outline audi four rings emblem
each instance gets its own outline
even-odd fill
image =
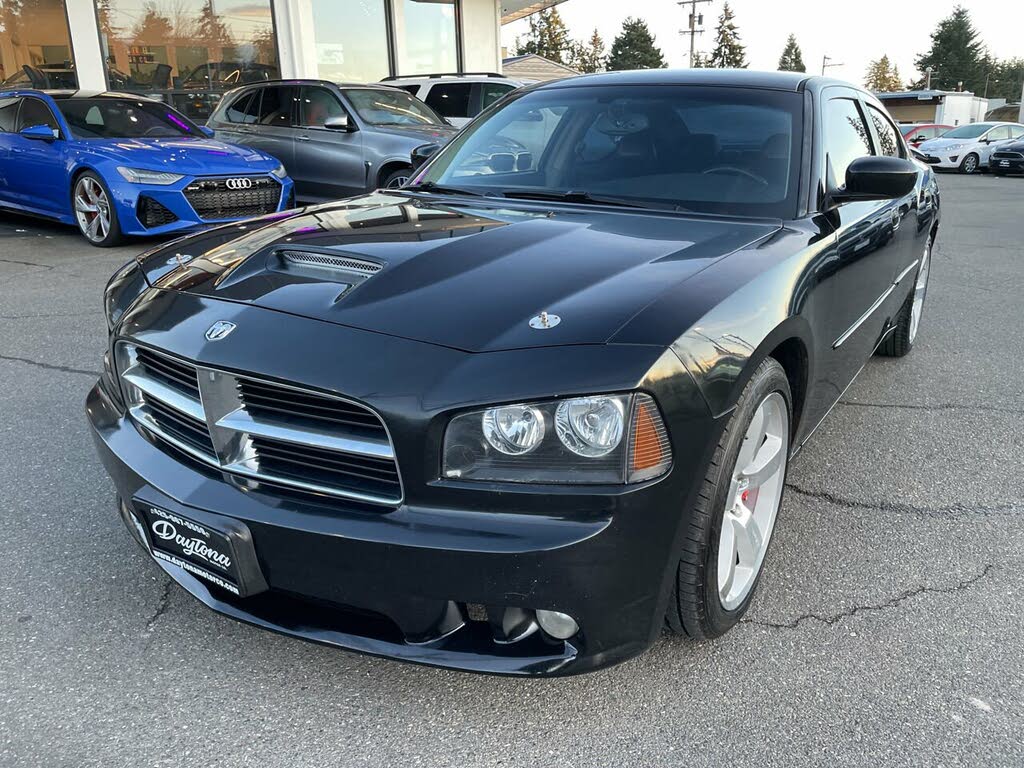
[[[253,184],[252,179],[248,178],[229,178],[224,182],[228,190],[242,190],[251,188]]]

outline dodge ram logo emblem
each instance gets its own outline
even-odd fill
[[[225,183],[228,190],[242,190],[251,188],[254,184],[250,178],[228,178]]]
[[[217,341],[225,338],[236,328],[235,324],[228,321],[217,321],[205,332],[205,338],[210,341]]]

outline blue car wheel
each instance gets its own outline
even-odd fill
[[[72,196],[73,209],[76,221],[80,231],[90,244],[100,247],[109,247],[120,243],[123,238],[115,209],[111,202],[111,196],[101,178],[92,172],[88,171],[81,174],[76,180]]]

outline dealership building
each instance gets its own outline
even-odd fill
[[[224,91],[242,83],[279,78],[318,78],[341,82],[374,82],[391,75],[485,71],[501,71],[500,26],[556,4],[562,0],[255,0],[0,0],[0,80],[35,87],[128,91],[156,96],[194,114]]]

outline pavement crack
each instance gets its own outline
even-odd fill
[[[54,265],[43,264],[35,262],[2,258],[0,258],[0,262],[5,263],[24,266],[30,266],[52,271]]]
[[[914,588],[903,591],[885,602],[860,604],[842,612],[826,615],[815,613],[803,614],[787,622],[776,622],[747,618],[741,619],[741,623],[752,624],[773,629],[795,629],[807,622],[814,621],[829,626],[833,625],[842,620],[867,612],[876,612],[896,608],[906,601],[922,594],[952,594],[967,590],[987,577],[996,566],[987,564],[976,574],[949,586],[935,587],[922,584]]]
[[[837,403],[841,406],[854,407],[884,409],[909,410],[936,412],[941,411],[964,410],[987,412],[1008,413],[1016,415],[1024,415],[1024,409],[993,405],[948,403],[932,404],[913,404],[879,403],[846,400],[842,400]]]
[[[17,356],[11,356],[0,354],[0,360],[18,362],[48,370],[77,374],[87,375],[93,377],[97,377],[101,375],[99,371],[76,368],[68,366],[56,365]]]
[[[836,506],[853,509],[929,516],[947,514],[967,514],[980,515],[1004,513],[1021,509],[1021,503],[1002,503],[990,505],[969,505],[957,503],[938,507],[923,507],[897,502],[885,501],[877,502],[858,500],[845,497],[826,491],[818,491],[804,488],[791,482],[786,484],[787,489],[791,492],[804,497],[820,500]]]
[[[82,317],[101,316],[100,312],[96,310],[82,312],[66,312],[44,313],[14,314],[0,314],[0,320],[17,320],[28,319],[51,318],[78,317]]]
[[[169,603],[172,580],[167,578],[163,583],[162,590],[155,610],[146,622],[145,631],[147,633],[151,632],[154,626],[167,610]]]

